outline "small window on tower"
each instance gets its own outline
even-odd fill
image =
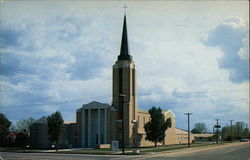
[[[132,69],[132,96],[135,96],[135,82],[136,84],[135,79],[135,69]]]
[[[137,125],[138,123],[138,129],[139,127],[139,119],[140,119],[138,115],[138,120]]]

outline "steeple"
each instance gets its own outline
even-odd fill
[[[110,121],[114,127],[111,127],[110,134],[110,141],[117,140],[122,141],[122,133],[124,140],[124,145],[127,146],[132,146],[130,147],[136,146],[137,142],[137,134],[135,133],[136,123],[134,123],[137,118],[137,113],[136,80],[136,67],[135,63],[129,53],[128,40],[127,33],[126,14],[125,12],[124,17],[121,42],[120,54],[118,57],[118,59],[113,66],[113,78],[112,101],[112,105],[116,110],[112,111],[112,116]],[[121,120],[123,116],[124,117],[123,121],[124,125],[123,131],[121,130],[120,126],[116,124],[117,120]],[[123,8],[126,9],[126,6]]]
[[[121,44],[120,55],[118,56],[118,60],[128,60],[132,61],[132,56],[129,55],[129,50],[128,41],[127,32],[126,17],[126,13],[124,16],[123,28],[122,37]]]

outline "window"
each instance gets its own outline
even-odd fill
[[[98,144],[98,134],[96,134],[96,144]]]
[[[138,115],[138,120],[137,125],[138,123],[138,129],[139,127],[139,119],[140,119]]]
[[[143,123],[145,126],[145,117],[143,117]]]
[[[132,69],[132,96],[135,96],[135,69]]]
[[[122,94],[123,92],[123,81],[122,80],[123,76],[123,72],[122,68],[119,68],[119,94]]]
[[[76,137],[77,135],[77,131],[76,129],[74,134],[75,134]]]
[[[104,144],[104,136],[105,135],[101,134],[101,144]]]

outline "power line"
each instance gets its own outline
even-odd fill
[[[229,120],[230,122],[230,132],[231,140],[231,144],[233,141],[233,137],[232,139],[233,135],[232,132],[233,128],[232,127],[232,122],[235,120]]]

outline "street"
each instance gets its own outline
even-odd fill
[[[232,145],[220,146],[215,146],[208,148],[194,148],[166,153],[161,153],[142,155],[138,155],[134,156],[132,155],[98,155],[76,154],[67,154],[45,153],[21,153],[5,152],[1,152],[0,154],[3,160],[81,160],[95,160],[99,159],[104,160],[108,160],[113,159],[111,160],[134,159],[138,159],[145,160],[143,159],[152,160],[165,160],[163,159],[170,160],[184,160],[182,159],[189,160],[249,160],[249,143],[245,143],[243,144]]]
[[[150,157],[145,158],[143,159],[154,160],[166,160],[164,159],[171,160],[184,160],[182,159],[189,160],[250,160],[249,157],[250,157],[250,153],[249,142],[248,144],[236,145],[224,147],[218,147],[211,149],[206,149],[202,151],[194,150],[194,152],[178,152],[162,154],[158,155],[154,155]]]

